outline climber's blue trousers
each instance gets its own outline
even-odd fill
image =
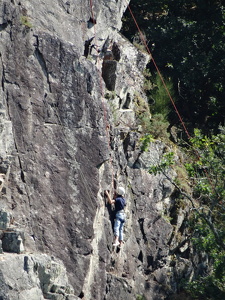
[[[116,213],[116,218],[114,222],[114,235],[119,237],[119,241],[123,241],[123,229],[125,221],[125,213],[120,211]]]

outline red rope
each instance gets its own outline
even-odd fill
[[[93,6],[92,0],[90,0],[90,2],[91,14],[92,20],[94,20]]]
[[[131,15],[140,35],[142,41],[147,51],[151,57],[153,63],[157,71],[165,89],[174,108],[189,140],[191,137],[180,114],[170,93],[165,82],[161,73],[153,57],[147,44],[144,36],[140,29],[140,28],[136,20],[130,7],[128,2],[127,1],[127,6]],[[103,86],[102,81],[102,77],[100,72],[100,68],[98,67],[100,79],[100,83],[101,95],[103,110],[104,116],[104,120],[106,131],[106,135],[108,140],[108,144],[109,152],[111,151],[110,145],[109,126],[107,119],[107,115],[104,102],[103,100],[104,96]],[[114,174],[113,169],[112,158],[110,155],[110,163],[112,171],[112,189],[114,186]],[[93,9],[93,5],[92,0],[90,0],[90,3],[91,15],[93,22],[95,19]],[[204,169],[205,174],[214,189],[211,178],[209,176],[208,172]],[[200,159],[200,155],[196,149],[194,149],[197,157]],[[94,38],[96,42],[96,28],[94,28],[95,31]],[[97,52],[99,52],[97,43],[95,42],[97,48]],[[97,62],[99,62],[99,58],[97,58]]]
[[[127,2],[127,6],[131,15],[140,35],[142,41],[147,51],[151,57],[151,59],[154,65],[166,91],[172,104],[177,115],[181,123],[188,138],[188,139],[192,139],[181,116],[171,95],[169,91],[162,75],[155,61],[147,44],[144,36],[140,28],[128,3]],[[100,72],[100,68],[98,68],[99,69],[100,83],[101,95],[103,110],[105,127],[106,129],[106,134],[108,141],[108,143],[109,153],[111,149],[110,146],[109,125],[107,119],[107,115],[105,105],[103,100],[104,96],[103,86],[102,81],[102,77]],[[90,4],[91,14],[92,19],[95,20],[93,9],[93,5],[92,0],[90,0]],[[110,157],[110,162],[112,169],[112,188],[113,186],[113,182],[114,178],[112,161],[112,157]],[[207,171],[204,168],[204,171],[210,183],[212,184],[212,182]],[[194,149],[198,159],[200,159],[200,155],[196,149]],[[95,34],[94,38],[96,42],[96,27],[95,29]],[[97,53],[98,51],[98,47],[97,43],[95,43],[97,48]],[[99,58],[97,60],[99,63]]]
[[[182,125],[189,140],[191,139],[191,137],[180,114],[170,93],[165,82],[161,73],[153,57],[147,44],[144,36],[140,28],[128,3],[127,4],[128,8],[130,13],[137,28],[140,35],[142,41],[147,51],[151,57],[151,59],[159,75],[165,89],[168,95],[177,114]],[[210,177],[207,171],[207,170],[204,169],[204,172],[212,187],[214,190],[214,186]],[[198,159],[202,158],[201,157],[197,150],[195,148],[194,150]]]
[[[147,51],[151,57],[151,59],[159,75],[165,89],[174,108],[184,129],[186,134],[187,134],[188,139],[192,138],[191,137],[188,131],[180,114],[170,93],[158,67],[151,53],[147,44],[144,36],[140,29],[140,28],[135,18],[129,5],[128,4],[128,8],[131,15],[137,28],[140,35],[142,41]]]

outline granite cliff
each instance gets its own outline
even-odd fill
[[[148,55],[138,50],[119,33],[122,25],[121,18],[128,4],[127,0],[68,0],[45,1],[23,0],[1,0],[0,5],[0,137],[0,163],[1,189],[0,212],[1,251],[0,258],[0,300],[76,299],[97,300],[130,299],[168,299],[169,295],[178,292],[177,279],[188,276],[192,271],[185,235],[184,221],[187,214],[187,208],[175,208],[172,185],[161,175],[153,176],[148,173],[148,165],[160,159],[166,145],[159,141],[152,143],[147,153],[140,150],[140,138],[143,134],[139,114],[143,111],[150,115],[143,88],[143,72],[149,59]],[[121,184],[126,188],[127,216],[124,248],[118,252],[113,250],[112,212],[104,197],[104,190],[112,190]],[[170,222],[168,217],[173,211],[174,223]]]

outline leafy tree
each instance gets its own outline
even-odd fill
[[[220,125],[224,125],[225,117],[225,52],[224,48],[225,40],[225,7],[222,0],[141,0],[137,1],[131,0],[130,7],[144,35],[147,44],[164,78],[171,78],[175,91],[176,105],[186,124],[190,122],[193,128],[197,127],[205,130],[195,130],[194,138],[190,140],[191,146],[186,153],[187,161],[185,166],[189,176],[189,185],[193,188],[193,192],[189,193],[178,180],[172,180],[167,169],[175,168],[173,153],[167,153],[160,163],[152,166],[149,171],[153,173],[161,172],[173,183],[180,195],[190,201],[193,214],[190,229],[193,245],[197,251],[207,253],[209,260],[209,266],[201,277],[195,276],[190,284],[186,286],[193,299],[203,300],[218,300],[225,299],[225,186],[225,130]],[[142,43],[128,9],[124,19],[123,34],[135,43]],[[143,142],[143,150],[151,139],[147,136]],[[155,67],[151,63],[149,67],[151,73],[155,72]],[[174,115],[170,113],[170,122],[176,122]],[[208,134],[214,132],[213,136]]]
[[[225,52],[224,48],[225,38],[225,7],[222,0],[154,0],[150,1],[144,0],[137,1],[131,0],[130,6],[142,31],[146,37],[146,41],[150,49],[159,68],[162,72],[164,76],[172,78],[177,95],[178,102],[177,104],[179,111],[187,121],[191,121],[194,127],[204,127],[206,124],[208,128],[218,129],[219,124],[224,124],[225,116]],[[133,41],[138,41],[137,34],[137,30],[128,9],[125,16],[124,21],[123,33]],[[155,67],[152,64],[151,71]]]
[[[224,179],[225,173],[225,129],[220,127],[221,133],[208,137],[202,134],[200,130],[195,130],[195,136],[191,140],[192,145],[190,149],[187,153],[188,160],[186,164],[186,168],[189,175],[189,183],[193,188],[193,194],[188,194],[176,180],[172,180],[167,174],[167,169],[173,167],[174,162],[173,153],[167,153],[159,164],[154,165],[148,170],[152,173],[162,172],[173,184],[183,197],[189,200],[191,204],[193,213],[192,220],[190,224],[192,235],[192,242],[196,250],[199,254],[203,252],[208,255],[209,262],[209,266],[201,276],[196,276],[191,283],[186,286],[186,290],[192,295],[193,299],[200,299],[217,300],[225,298],[225,183]]]

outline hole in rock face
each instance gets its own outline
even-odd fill
[[[0,24],[0,31],[4,30],[4,28],[5,30],[8,24],[6,23],[2,23],[4,24]],[[1,54],[0,56],[1,58]]]
[[[92,17],[91,16],[88,22],[95,24],[97,23],[96,19]]]
[[[25,175],[23,171],[21,169],[21,179],[25,184]]]
[[[97,22],[96,19],[92,18],[94,17],[89,17],[91,18],[87,21],[87,26],[89,29],[93,27]]]
[[[84,292],[82,290],[80,294],[78,297],[82,299],[84,296]]]
[[[143,254],[141,250],[138,256],[138,258],[143,264]]]
[[[106,87],[109,91],[113,91],[115,90],[116,80],[116,76],[117,62],[114,60],[106,60],[108,61],[104,61],[102,67],[102,76],[106,85]]]
[[[87,58],[91,51],[91,45],[93,38],[93,37],[90,39],[85,41],[84,50],[84,56]]]
[[[112,46],[112,48],[107,48],[106,53],[105,51],[104,59],[102,67],[102,76],[106,85],[106,86],[109,91],[113,91],[115,90],[116,80],[117,76],[116,75],[117,66],[119,59],[120,61],[121,55],[120,50],[118,45],[114,42]]]
[[[87,59],[89,52],[89,48],[90,44],[89,41],[85,41],[84,50],[84,55]]]
[[[127,93],[126,100],[123,106],[123,109],[129,109],[130,104],[131,102],[131,98],[130,93]]]
[[[117,61],[119,61],[121,57],[121,55],[120,50],[118,45],[114,42],[112,47],[112,51],[114,59]]]
[[[147,267],[150,268],[148,267],[153,266],[154,260],[152,256],[150,255],[148,255],[147,258]]]

